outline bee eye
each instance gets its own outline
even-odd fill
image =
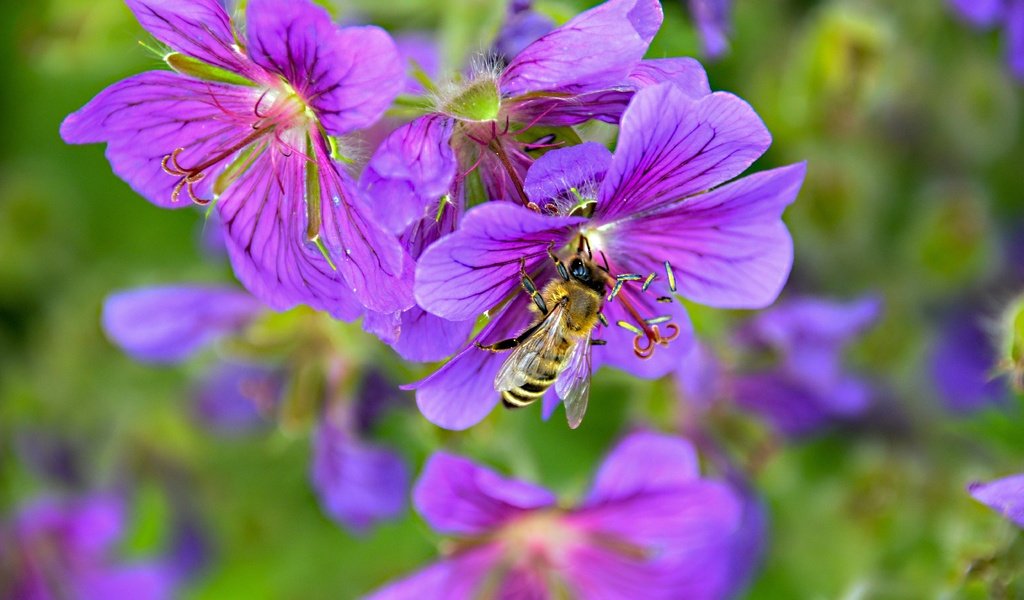
[[[572,276],[583,281],[590,281],[590,271],[583,262],[583,261],[577,258],[572,261],[570,265],[570,268]]]

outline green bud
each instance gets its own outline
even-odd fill
[[[443,106],[444,112],[460,119],[479,122],[496,120],[500,109],[500,96],[496,82],[492,79],[479,79],[471,84]]]
[[[166,55],[163,60],[176,72],[194,77],[201,80],[248,86],[256,85],[253,81],[227,70],[204,62],[183,54],[174,52]]]

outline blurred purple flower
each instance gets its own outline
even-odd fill
[[[964,20],[973,26],[980,28],[990,28],[1001,24],[1006,30],[1008,62],[1012,72],[1018,79],[1024,80],[1024,0],[949,0],[950,5],[960,16]]]
[[[711,59],[718,58],[727,52],[729,47],[728,34],[731,27],[731,20],[732,0],[688,0],[689,9],[692,17],[696,24],[702,42],[704,56]]]
[[[931,374],[947,409],[957,413],[969,413],[992,405],[1003,398],[1005,389],[1002,382],[994,376],[996,362],[995,349],[982,327],[978,315],[970,313],[956,313],[946,321],[932,355],[931,362]]]
[[[813,298],[791,299],[755,318],[740,332],[738,342],[751,354],[763,351],[776,354],[778,361],[770,369],[744,370],[730,378],[737,404],[764,416],[781,432],[793,436],[809,434],[836,419],[853,418],[866,410],[870,402],[871,392],[868,382],[847,373],[842,364],[842,353],[846,345],[853,341],[877,320],[881,309],[880,300],[874,297],[866,297],[846,303]]]
[[[656,277],[650,282],[625,282],[602,309],[608,321],[623,326],[597,329],[607,344],[593,348],[593,367],[609,364],[641,377],[660,377],[674,370],[689,349],[692,335],[685,309],[669,295],[677,293],[697,303],[724,308],[760,308],[773,302],[788,276],[792,260],[792,241],[780,215],[795,198],[805,175],[804,163],[755,174],[730,183],[767,149],[771,137],[749,105],[732,94],[716,93],[694,99],[670,83],[639,90],[623,116],[615,155],[593,142],[549,152],[532,167],[524,187],[543,213],[508,202],[487,203],[472,210],[456,232],[431,245],[418,260],[416,298],[422,308],[446,319],[463,320],[487,313],[491,320],[474,340],[484,345],[522,333],[532,317],[526,294],[519,293],[521,260],[539,288],[556,275],[549,251],[578,247],[585,237],[596,258],[615,276]],[[433,375],[415,384],[418,405],[426,418],[443,427],[462,430],[481,420],[498,401],[492,383],[506,356],[469,345]],[[551,392],[544,400],[549,415],[558,399]],[[681,336],[681,344],[668,343]]]
[[[548,17],[534,10],[532,0],[511,0],[508,5],[505,23],[499,31],[493,43],[492,51],[501,61],[503,65],[507,65],[529,45],[555,28],[554,22]]]
[[[267,309],[250,295],[231,287],[186,285],[138,288],[113,294],[105,300],[102,318],[103,328],[109,339],[138,361],[164,363],[181,361],[223,336],[241,331]]]
[[[453,549],[443,560],[371,594],[370,600],[505,598],[544,598],[564,596],[585,599],[683,598],[708,599],[725,597],[731,585],[733,541],[741,523],[742,505],[734,490],[725,484],[701,478],[696,453],[684,439],[649,433],[637,433],[626,438],[606,457],[586,498],[576,508],[561,508],[550,491],[529,483],[505,478],[466,459],[444,453],[435,454],[426,465],[413,493],[417,511],[437,531],[462,538],[451,545]]]
[[[311,467],[311,480],[323,508],[332,518],[357,532],[364,531],[379,521],[394,519],[404,511],[410,476],[403,459],[395,451],[363,441],[332,422],[326,417],[319,422],[313,442],[313,455]]]
[[[266,415],[271,414],[278,404],[284,384],[282,374],[275,369],[263,365],[225,361],[216,365],[203,378],[194,394],[194,412],[199,422],[217,433],[229,435],[254,431],[266,423]]]
[[[22,600],[53,600],[64,599],[157,600],[172,597],[178,583],[172,567],[157,560],[127,562],[116,559],[116,545],[122,536],[126,519],[122,503],[112,496],[98,495],[70,500],[43,498],[34,500],[0,527],[0,572],[8,574],[13,578],[0,580],[0,596]]]
[[[325,10],[306,0],[251,0],[247,5],[244,37],[216,0],[127,0],[143,27],[174,50],[165,60],[175,71],[149,71],[112,85],[63,122],[60,133],[68,143],[107,142],[107,155],[115,172],[151,202],[166,208],[180,207],[183,194],[199,205],[214,200],[225,227],[228,251],[237,276],[252,293],[278,310],[305,303],[345,320],[354,320],[367,308],[378,311],[400,310],[412,305],[411,276],[397,240],[374,223],[358,189],[337,162],[331,137],[369,126],[380,117],[403,86],[403,68],[393,42],[382,29],[371,27],[338,28]]]
[[[1024,474],[1018,474],[987,483],[976,482],[969,485],[968,490],[975,499],[998,512],[1018,526],[1024,528]]]

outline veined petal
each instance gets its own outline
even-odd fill
[[[612,159],[612,154],[603,146],[594,142],[586,142],[581,144],[547,152],[535,162],[528,172],[524,184],[524,188],[530,200],[542,208],[553,202],[560,208],[566,204],[568,209],[583,199],[593,200]],[[559,214],[568,214],[570,210],[561,210]]]
[[[527,47],[512,60],[501,76],[499,84],[504,96],[515,96],[535,91],[592,91],[622,85],[634,66],[643,56],[662,22],[661,4],[654,0],[610,0],[580,14],[562,26],[541,37]]]
[[[236,154],[228,151],[253,134],[254,111],[261,93],[258,89],[196,80],[177,73],[154,71],[140,74],[121,81],[105,89],[82,108],[68,116],[61,126],[61,135],[67,143],[108,142],[107,156],[115,173],[151,202],[166,209],[191,206],[188,195],[182,192],[178,201],[173,200],[173,192],[181,179],[165,172],[165,161],[180,148],[174,159],[181,166],[194,167],[219,154],[227,153],[222,163],[207,166],[205,177],[194,184],[193,189],[198,198],[210,199],[216,178],[215,173]]]
[[[604,248],[610,256],[628,256],[641,272],[663,272],[666,260],[671,266],[681,295],[695,302],[721,308],[761,308],[774,302],[788,277],[792,262],[792,241],[781,217],[783,210],[796,198],[805,174],[805,165],[801,163],[752,175],[707,193],[616,222],[605,236],[607,243]]]
[[[127,4],[143,27],[156,38],[177,51],[205,62],[251,78],[257,77],[253,65],[236,44],[235,35],[228,15],[218,0],[125,0]]]
[[[324,9],[306,0],[251,0],[247,7],[247,32],[250,54],[257,64],[283,77],[312,107],[329,134],[338,135],[369,126],[380,117],[405,84],[404,69],[393,41],[383,30],[375,27],[338,28]]]
[[[391,450],[356,440],[323,418],[318,428],[314,441],[311,469],[311,479],[324,510],[339,523],[356,531],[364,531],[379,521],[396,518],[405,508],[410,476],[407,468],[399,455]]]
[[[403,388],[416,390],[416,400],[421,413],[431,422],[446,429],[463,430],[481,421],[498,403],[499,395],[494,388],[494,379],[508,354],[490,352],[476,348],[475,343],[491,343],[517,335],[527,327],[532,313],[526,308],[530,301],[525,294],[518,294],[509,304],[507,308],[495,315],[474,340],[429,377]]]
[[[650,432],[637,432],[621,440],[606,457],[597,473],[586,503],[591,505],[625,499],[635,495],[681,488],[698,479],[700,475],[697,453],[691,444],[684,438]]]
[[[449,143],[454,123],[451,119],[440,115],[429,115],[402,126],[389,135],[377,149],[361,177],[360,184],[365,191],[377,220],[390,231],[401,234],[415,219],[422,218],[431,206],[436,206],[438,199],[448,194],[456,174],[457,159]]]
[[[534,123],[541,126],[571,126],[594,120],[617,124],[634,94],[641,89],[667,82],[674,84],[684,93],[697,99],[711,93],[707,75],[700,63],[692,58],[645,59],[636,64],[626,80],[613,88],[576,94],[531,95],[510,100],[506,103],[511,118],[518,123]]]
[[[476,600],[489,572],[496,567],[501,554],[500,548],[495,545],[485,545],[455,555],[431,565],[403,579],[391,583],[367,596],[364,600]]]
[[[503,477],[464,458],[438,451],[427,462],[413,492],[414,503],[417,510],[432,527],[442,533],[453,534],[474,534],[486,532],[525,512],[553,506],[557,500],[550,491],[530,483]]]
[[[638,91],[622,117],[620,134],[612,165],[602,186],[595,218],[607,221],[667,204],[707,190],[740,174],[769,147],[771,138],[765,126],[747,103],[732,94],[717,92],[695,100],[673,84],[664,83]]]
[[[227,287],[169,286],[136,289],[114,294],[108,297],[104,304],[102,323],[107,336],[132,357],[146,362],[178,362],[220,337],[243,329],[265,309],[256,299],[243,291]]]
[[[986,483],[974,482],[968,488],[970,494],[977,500],[998,512],[1018,526],[1024,528],[1024,474],[1019,474]]]
[[[228,250],[237,275],[250,291],[275,308],[282,309],[301,303],[329,312],[339,319],[353,320],[362,314],[362,306],[381,313],[400,310],[412,305],[411,290],[402,273],[402,251],[397,241],[365,217],[365,209],[356,199],[357,189],[326,155],[325,151],[314,144],[317,190],[309,190],[311,198],[307,199],[307,158],[294,150],[285,150],[272,146],[263,151],[253,164],[225,193],[217,205],[228,234]],[[309,214],[319,218],[319,227],[314,226],[315,240],[310,234]]]
[[[474,318],[495,306],[520,285],[520,261],[524,259],[528,272],[547,258],[547,249],[553,242],[556,249],[568,242],[572,227],[583,223],[585,219],[556,217],[540,214],[509,202],[491,202],[477,207],[468,213],[457,231],[433,244],[421,256],[417,265],[415,293],[418,304],[431,313],[452,320],[462,320]]]

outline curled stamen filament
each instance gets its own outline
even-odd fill
[[[678,338],[680,331],[679,327],[673,323],[668,323],[666,327],[671,333],[667,336],[662,336],[660,331],[658,325],[651,325],[648,330],[635,335],[633,342],[633,348],[636,355],[642,359],[646,359],[653,355],[656,345],[662,345],[666,346],[671,342]],[[647,340],[647,346],[643,345],[643,340]]]

